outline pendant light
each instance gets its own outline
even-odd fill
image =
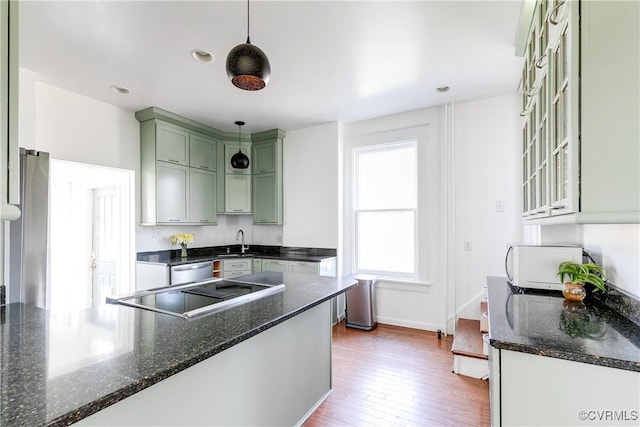
[[[226,65],[227,74],[232,83],[237,87],[244,90],[254,91],[263,89],[268,83],[270,76],[270,64],[268,59],[261,49],[251,44],[249,34],[249,0],[247,0],[247,38],[246,43],[238,45],[231,50],[227,56]]]
[[[246,123],[242,121],[236,121],[235,123],[239,128],[238,134],[239,144],[239,151],[231,157],[231,167],[238,169],[247,169],[250,163],[249,159],[241,150],[241,127]]]

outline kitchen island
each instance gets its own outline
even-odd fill
[[[585,300],[583,304],[565,301],[560,291],[522,290],[511,286],[503,277],[488,277],[490,392],[492,425],[530,425],[534,426],[575,425],[637,425],[640,418],[640,326],[595,299]]]
[[[172,425],[179,424],[294,424],[304,419],[324,398],[331,388],[330,344],[331,338],[330,299],[355,285],[356,280],[270,272],[246,276],[246,280],[267,284],[284,283],[286,288],[283,292],[211,315],[191,320],[118,305],[105,305],[82,311],[56,314],[21,304],[11,304],[2,308],[1,340],[2,338],[0,421],[1,425],[67,425],[78,421],[82,424]]]

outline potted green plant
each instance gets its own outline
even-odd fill
[[[566,299],[574,301],[581,301],[586,295],[584,288],[584,284],[588,283],[595,286],[595,291],[605,291],[605,271],[603,267],[593,263],[582,264],[571,261],[567,261],[559,264],[557,273],[561,283],[564,283],[565,287],[563,294]],[[565,282],[565,276],[569,279]]]

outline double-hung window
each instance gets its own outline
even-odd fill
[[[354,267],[357,272],[373,273],[383,277],[417,279],[417,241],[418,195],[417,144],[415,140],[355,148],[354,153],[354,244]]]

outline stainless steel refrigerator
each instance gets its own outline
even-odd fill
[[[10,240],[9,261],[10,278],[7,303],[22,302],[47,309],[49,301],[47,281],[48,256],[49,184],[49,153],[20,148],[20,202],[19,207],[21,214],[18,219],[10,222]]]

